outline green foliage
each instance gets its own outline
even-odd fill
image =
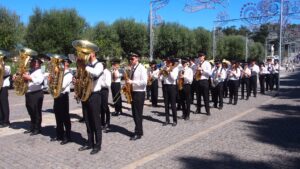
[[[131,52],[133,52],[141,55],[142,56],[146,55],[148,50],[147,39],[148,34],[147,33],[147,29],[146,25],[140,23],[136,23],[134,19],[122,19],[115,21],[113,24],[113,30],[114,28],[117,34],[118,34],[120,43],[123,50],[121,55],[127,55]]]
[[[252,43],[249,48],[249,59],[254,59],[262,61],[264,58],[264,47],[261,43],[257,42],[253,43]]]
[[[195,38],[196,38],[195,51],[192,51],[194,52],[190,54],[193,56],[194,56],[199,52],[204,52],[208,55],[206,56],[211,56],[212,42],[211,33],[207,30],[201,27],[194,30],[193,30]]]
[[[95,26],[94,31],[94,42],[98,45],[100,49],[99,54],[100,57],[104,58],[108,57],[113,58],[111,57],[116,57],[120,58],[123,52],[119,38],[119,37],[115,29],[112,28],[112,26],[108,25],[103,22],[101,22]]]
[[[218,58],[225,58],[229,60],[240,60],[244,59],[245,53],[245,39],[243,36],[235,35],[231,35],[229,36],[225,36],[217,42],[217,54]]]
[[[26,43],[27,46],[39,52],[46,53],[51,53],[68,54],[73,52],[74,50],[71,45],[72,40],[80,39],[82,34],[87,26],[85,20],[78,15],[75,9],[53,10],[43,12],[38,8],[34,10],[34,14],[30,18],[29,24],[27,29],[27,33],[25,37]]]
[[[0,7],[0,48],[2,48],[6,50],[11,50],[15,48],[16,44],[20,43],[23,37],[24,33],[24,27],[23,25],[20,21],[20,17],[15,13],[9,11],[3,7]]]

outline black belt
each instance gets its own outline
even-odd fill
[[[100,94],[100,91],[94,91],[96,92],[92,92],[91,94]]]

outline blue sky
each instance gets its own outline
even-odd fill
[[[0,5],[12,11],[14,11],[21,17],[21,21],[27,24],[29,20],[29,16],[32,15],[34,8],[38,7],[43,10],[69,8],[75,8],[78,12],[80,16],[84,17],[89,24],[93,26],[99,22],[104,21],[108,23],[113,23],[116,19],[123,18],[134,18],[138,22],[147,23],[149,11],[149,4],[150,0],[0,0]],[[169,4],[160,10],[159,13],[166,22],[177,22],[190,28],[202,27],[211,30],[213,26],[213,21],[215,20],[218,13],[226,10],[230,17],[231,18],[239,18],[241,7],[248,2],[254,1],[252,0],[228,0],[229,2],[227,9],[219,6],[214,10],[208,9],[203,10],[193,13],[188,13],[183,11],[186,0],[170,0]]]

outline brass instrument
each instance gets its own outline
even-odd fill
[[[30,56],[37,56],[37,52],[31,49],[27,48],[23,48],[19,50],[19,56],[18,63],[17,72],[14,79],[14,88],[16,92],[17,95],[20,96],[24,95],[28,89],[28,81],[24,80],[23,77],[23,73],[24,75],[27,71],[28,63],[30,59]]]
[[[64,57],[56,54],[55,54],[51,56],[51,59],[48,67],[49,71],[48,81],[49,91],[53,97],[54,98],[60,97],[59,96],[61,92],[64,74]]]
[[[85,66],[87,65],[89,61],[90,55],[92,52],[97,52],[99,49],[96,45],[86,40],[76,40],[72,42],[72,46],[76,49],[77,57],[77,66],[76,77],[76,81],[74,85],[74,91],[76,96],[75,96],[77,100],[86,101],[87,101],[92,91],[93,84],[93,80],[89,73],[85,70]]]
[[[178,90],[182,90],[184,85],[184,78],[180,78],[179,76],[178,83]],[[184,75],[184,70],[181,70],[179,73],[179,75]]]
[[[8,53],[2,50],[0,50],[0,91],[1,89],[3,84],[5,72],[4,58],[7,54]]]
[[[198,70],[197,68],[195,75],[195,80],[198,81],[201,79],[202,74],[201,70]],[[199,69],[199,64],[198,67]]]
[[[128,83],[127,84],[127,80],[129,80],[129,76],[128,73],[129,75],[128,71],[125,70],[124,72],[124,76],[125,84],[122,88],[121,91],[122,94],[124,94],[127,100],[128,104],[131,104],[132,100],[132,94],[131,96],[132,89],[132,85]]]
[[[151,86],[152,85],[152,81],[153,81],[152,77],[149,73],[147,81],[147,86]]]

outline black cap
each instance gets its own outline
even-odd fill
[[[100,62],[106,63],[107,61],[107,60],[102,58],[98,58],[96,59]]]
[[[207,55],[203,52],[199,52],[198,55],[198,57],[206,56]]]
[[[150,61],[150,65],[156,65],[157,63],[154,59],[151,63]]]
[[[111,61],[111,64],[120,64],[121,60],[117,58],[113,58]]]
[[[36,57],[32,57],[30,62],[36,62],[37,61],[41,64],[44,62],[40,59],[41,58],[34,56]]]
[[[187,63],[189,60],[189,58],[182,58],[181,61],[182,64]]]
[[[129,54],[130,59],[132,57],[140,57],[137,53],[131,52]]]
[[[215,64],[219,64],[222,63],[220,59],[216,59],[214,62]]]

